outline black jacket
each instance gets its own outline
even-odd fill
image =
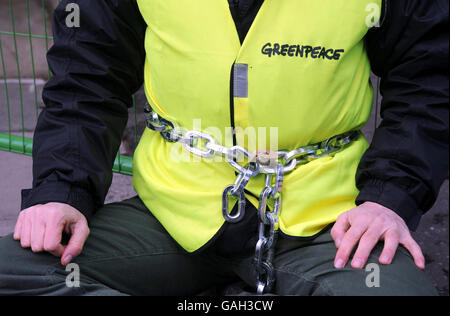
[[[22,209],[50,201],[67,203],[81,211],[88,219],[103,204],[112,179],[112,167],[128,117],[128,109],[132,104],[131,96],[143,84],[144,40],[146,26],[140,14],[135,0],[63,0],[55,12],[53,21],[54,45],[48,52],[47,59],[53,75],[44,88],[43,97],[46,107],[40,114],[34,136],[33,157],[33,182],[32,189],[22,191]],[[382,27],[370,30],[365,40],[374,73],[381,77],[381,90],[383,97],[381,112],[383,120],[361,162],[356,177],[357,187],[361,190],[356,202],[374,201],[396,211],[413,229],[417,224],[420,216],[432,206],[443,181],[448,174],[448,135],[449,129],[448,94],[448,0],[388,0],[385,5]],[[263,0],[228,0],[242,41]],[[81,28],[69,28],[65,26],[66,6],[70,2],[78,3],[81,10]]]

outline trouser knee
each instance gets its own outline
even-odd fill
[[[44,288],[48,287],[56,283],[55,272],[58,268],[59,259],[47,253],[34,253],[29,249],[22,248],[19,242],[13,239],[12,235],[8,235],[0,238],[0,295],[33,294],[33,289]],[[64,275],[61,275],[63,283],[64,281]]]

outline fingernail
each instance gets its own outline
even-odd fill
[[[335,268],[338,268],[339,269],[344,267],[344,261],[342,259],[338,259],[335,263]]]
[[[356,259],[354,259],[352,263],[352,266],[355,268],[362,268],[363,266],[363,260],[358,258]]]
[[[423,271],[425,268],[425,261],[421,260],[419,260],[419,266]]]
[[[68,255],[64,257],[63,261],[66,265],[67,264],[72,260],[72,255]]]
[[[388,256],[385,255],[380,257],[380,262],[383,264],[388,264],[390,260]]]

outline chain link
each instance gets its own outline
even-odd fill
[[[219,155],[224,156],[226,161],[239,173],[246,173],[246,167],[237,163],[244,161],[252,156],[246,149],[240,146],[227,147],[217,144],[213,137],[205,133],[197,131],[191,131],[183,132],[175,128],[173,123],[160,117],[147,106],[145,110],[147,118],[147,125],[150,129],[161,133],[164,139],[170,142],[179,142],[184,144],[185,149],[194,154],[208,159],[214,155]],[[278,151],[274,152],[276,161],[282,161],[284,168],[284,173],[292,172],[298,165],[307,163],[312,159],[320,158],[336,152],[359,136],[359,130],[337,135],[319,143],[298,148],[291,151]],[[259,173],[272,174],[276,172],[276,164],[270,163],[261,163],[261,159],[259,162]]]
[[[257,294],[261,295],[266,291],[270,291],[275,283],[275,278],[273,264],[274,251],[278,236],[278,217],[281,207],[281,193],[283,181],[284,168],[282,164],[278,162],[275,174],[266,174],[265,186],[260,195],[259,200],[258,214],[260,222],[259,229],[259,239],[256,245],[255,251],[254,264],[257,275]],[[273,203],[273,211],[270,213],[268,206],[268,199]]]
[[[275,276],[273,262],[279,227],[278,219],[281,208],[281,193],[285,174],[290,172],[298,166],[339,151],[343,147],[360,136],[360,131],[354,131],[334,136],[319,143],[302,147],[291,151],[263,152],[257,152],[252,155],[244,148],[240,146],[227,147],[217,144],[212,136],[198,131],[190,131],[184,132],[176,129],[173,123],[158,116],[150,107],[146,106],[144,110],[147,117],[147,126],[152,130],[160,133],[166,141],[182,143],[187,151],[204,158],[209,158],[215,155],[224,156],[227,163],[238,173],[235,182],[224,189],[222,196],[222,213],[225,220],[231,223],[236,223],[242,220],[245,214],[246,201],[244,190],[250,180],[260,174],[265,174],[265,186],[260,194],[258,210],[259,226],[259,238],[255,248],[254,264],[257,275],[256,289],[259,295],[272,289],[275,283]],[[237,199],[238,207],[235,214],[230,214],[229,206],[231,198]],[[237,162],[251,160],[243,166]],[[271,212],[269,208],[269,202],[273,207]]]
[[[256,176],[259,172],[258,165],[249,163],[242,173],[239,173],[233,185],[227,186],[223,192],[222,199],[222,211],[224,219],[228,222],[233,223],[239,222],[243,218],[245,214],[245,208],[246,204],[244,191],[246,186],[252,177]],[[236,215],[231,215],[229,212],[229,199],[231,196],[238,197],[238,209]]]

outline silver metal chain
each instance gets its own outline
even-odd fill
[[[278,219],[281,208],[281,191],[285,174],[290,172],[300,165],[306,164],[312,160],[335,153],[360,136],[360,131],[354,131],[334,136],[324,141],[295,149],[291,151],[258,151],[252,154],[240,146],[227,147],[217,144],[212,136],[195,130],[184,132],[176,129],[173,123],[160,117],[147,105],[145,111],[147,118],[147,127],[154,131],[159,132],[166,141],[183,143],[185,149],[197,156],[208,158],[218,155],[223,156],[228,164],[238,173],[235,182],[224,189],[222,196],[222,213],[225,220],[231,223],[237,223],[244,217],[245,213],[246,202],[244,190],[250,180],[260,174],[265,174],[265,186],[260,195],[258,208],[259,228],[259,238],[255,249],[254,264],[257,275],[257,293],[262,294],[272,289],[275,283],[275,275],[273,265],[275,247],[278,236]],[[229,212],[230,199],[237,199],[238,207],[234,215]],[[238,161],[249,161],[243,167]],[[269,202],[273,206],[271,212],[268,207]]]
[[[266,174],[265,186],[261,193],[259,198],[258,215],[260,223],[259,226],[259,238],[255,248],[254,264],[257,275],[257,285],[256,283],[257,294],[260,295],[271,290],[275,282],[275,277],[273,263],[275,248],[278,236],[278,217],[281,207],[281,191],[283,182],[284,168],[282,164],[278,162],[275,174]],[[270,212],[267,205],[269,199],[273,204],[273,211]]]

